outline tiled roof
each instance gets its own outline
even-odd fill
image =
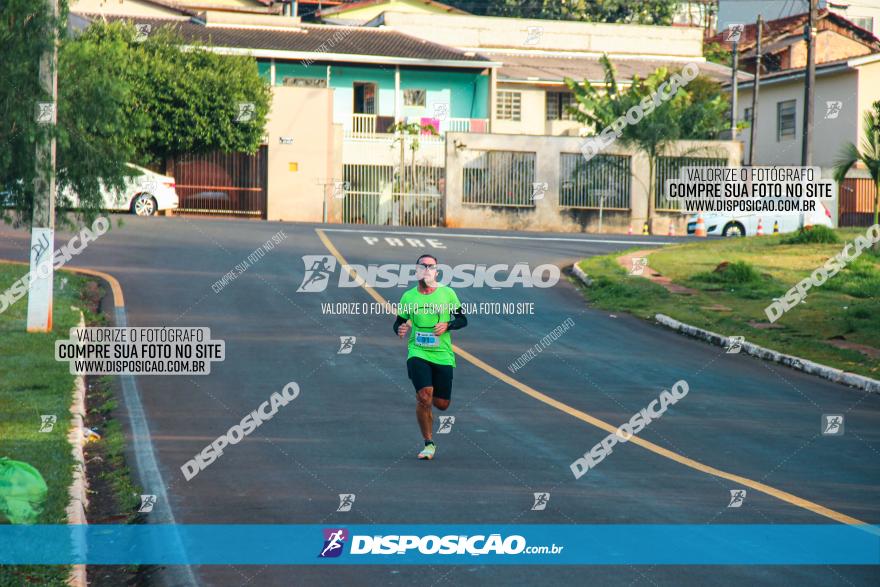
[[[199,22],[149,18],[113,17],[107,16],[108,20],[128,20],[141,24],[150,24],[153,28],[168,27],[177,29],[186,42],[196,41],[209,42],[216,47],[243,49],[301,52],[313,52],[315,61],[329,60],[329,54],[353,55],[454,62],[460,62],[463,66],[472,61],[475,68],[489,60],[483,56],[472,53],[468,54],[457,49],[413,37],[388,29],[301,24],[289,27],[275,27],[239,26],[228,24],[206,26]],[[92,19],[101,18],[96,15],[82,15]]]
[[[512,54],[497,53],[493,52],[488,55],[492,60],[504,63],[498,71],[498,81],[511,80],[560,81],[568,77],[580,82],[584,80],[597,81],[604,81],[604,70],[599,57],[576,57]],[[661,67],[672,70],[682,68],[687,62],[678,60],[674,61],[651,59],[621,58],[611,58],[618,80],[631,80],[636,74],[643,79]],[[730,80],[731,71],[729,67],[709,62],[698,62],[699,72],[721,82]],[[749,81],[752,77],[750,74],[739,72],[740,79]]]
[[[809,17],[808,12],[779,19],[764,21],[762,28],[762,42],[768,42],[789,35],[801,35]],[[818,12],[818,21],[826,20],[842,28],[850,31],[852,37],[858,39],[875,50],[880,49],[880,42],[872,33],[857,26],[842,16],[821,8]],[[739,43],[739,48],[741,52],[751,48],[756,44],[757,32],[757,27],[755,23],[745,24]],[[727,31],[725,30],[709,39],[710,42],[725,43]]]

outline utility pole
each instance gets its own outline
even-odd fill
[[[817,8],[817,0],[809,0],[810,4],[809,18],[804,34],[807,44],[807,64],[805,74],[804,109],[801,166],[810,166],[812,162],[812,145],[813,123],[814,105],[816,34]]]
[[[763,22],[762,15],[758,14],[756,25],[756,58],[752,97],[752,113],[750,125],[749,165],[754,167],[757,150],[756,147],[756,131],[758,119],[758,101],[761,69],[762,65],[762,40]]]
[[[731,141],[737,140],[737,123],[738,101],[738,40],[734,40],[732,48],[732,74],[731,121]]]
[[[37,123],[48,127],[45,139],[38,141],[36,149],[36,171],[34,204],[32,221],[31,248],[29,252],[30,272],[31,279],[28,290],[27,332],[48,332],[52,330],[53,267],[55,215],[55,172],[56,152],[55,127],[57,120],[57,31],[59,11],[58,0],[46,0],[52,19],[50,24],[52,40],[51,45],[41,56],[39,68],[40,86],[51,101],[38,103],[35,112]]]

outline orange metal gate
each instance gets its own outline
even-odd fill
[[[184,213],[241,216],[266,219],[267,210],[267,147],[263,146],[253,155],[242,153],[223,153],[217,152],[204,155],[187,155],[168,161],[167,173],[175,177],[177,193],[180,201],[178,211]]]
[[[839,227],[866,227],[871,225],[873,221],[873,207],[876,194],[876,188],[870,178],[852,178],[843,180],[840,186],[839,199]]]

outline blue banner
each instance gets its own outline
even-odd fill
[[[873,526],[825,525],[337,525],[86,525],[82,526],[0,525],[0,564],[110,564],[221,565],[410,564],[643,565],[647,564],[706,565],[880,565],[880,528]]]

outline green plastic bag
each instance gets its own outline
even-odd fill
[[[13,524],[32,524],[36,522],[43,508],[46,498],[48,488],[42,476],[37,469],[27,463],[13,460],[3,457],[0,461],[0,522],[4,518]]]

